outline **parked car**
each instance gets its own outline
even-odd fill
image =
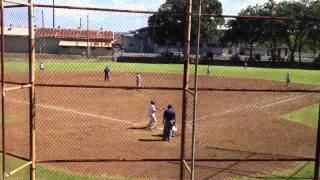
[[[161,51],[161,56],[167,58],[171,58],[172,57],[172,53],[168,51],[163,51],[162,53]]]
[[[180,58],[178,59],[183,58],[183,53],[181,52],[172,52],[172,57],[175,58]]]
[[[229,60],[232,62],[240,62],[241,61],[240,56],[239,54],[235,54],[231,56],[230,56]]]
[[[183,57],[183,53],[181,52],[177,52],[179,51],[175,52],[165,51],[161,53],[162,58],[163,57],[177,59],[182,59]]]

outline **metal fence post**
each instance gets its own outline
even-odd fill
[[[318,180],[319,178],[319,163],[320,153],[319,155],[320,151],[320,103],[319,105],[318,121],[317,136],[316,149],[315,160],[314,175],[314,180]]]
[[[3,152],[2,159],[2,179],[6,180],[6,148],[5,146],[6,142],[5,135],[6,137],[5,128],[5,84],[4,79],[5,81],[4,70],[4,40],[4,4],[3,0],[1,0],[1,86],[2,90],[1,97],[1,105],[2,103],[1,111],[2,129],[2,148]]]
[[[190,44],[191,29],[192,7],[192,0],[187,0],[186,3],[186,19],[185,30],[184,59],[184,69],[183,88],[182,109],[182,121],[181,138],[181,142],[180,163],[180,179],[183,180],[185,179],[185,163],[184,165],[185,157],[185,147],[186,141],[185,137],[187,113],[187,104],[188,100],[187,95],[188,86],[189,74],[189,64]]]
[[[35,162],[36,158],[35,145],[35,88],[34,84],[35,78],[35,38],[34,17],[34,13],[33,0],[29,0],[30,5],[28,9],[29,33],[29,82],[31,86],[29,90],[29,113],[30,143],[30,159],[32,162],[30,170],[30,178],[31,180],[35,180],[36,176],[36,166]]]
[[[194,180],[195,178],[195,145],[196,121],[197,111],[198,85],[198,66],[200,58],[200,47],[201,27],[201,0],[198,0],[198,17],[197,22],[198,20],[197,28],[196,39],[197,43],[195,68],[194,81],[194,90],[193,113],[192,132],[192,143],[191,168],[191,180]]]

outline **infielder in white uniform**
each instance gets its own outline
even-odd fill
[[[156,115],[156,111],[155,102],[152,100],[150,103],[150,105],[148,109],[148,115],[150,119],[150,120],[149,124],[147,128],[151,130],[155,130],[154,129],[157,123]]]
[[[140,88],[141,86],[141,77],[140,73],[137,73],[136,76],[136,88]]]
[[[42,72],[40,71],[45,71],[45,65],[42,61],[39,66],[39,71]]]

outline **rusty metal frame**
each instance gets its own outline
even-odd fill
[[[43,163],[41,164],[48,163],[79,163],[84,162],[82,163],[89,162],[180,162],[180,158],[172,159],[164,159],[166,158],[159,159],[152,158],[148,159],[68,159],[64,159],[44,160],[35,161],[38,163]],[[246,159],[236,158],[206,159],[203,158],[199,159],[195,159],[195,161],[202,162],[306,162],[315,161],[315,158],[305,157],[290,157],[292,158],[287,157],[279,158],[281,157],[277,158],[263,158],[265,159],[259,158],[254,158]],[[192,160],[189,158],[182,161],[183,164],[185,164],[184,162]]]
[[[320,105],[319,103],[318,118],[318,122],[317,137],[316,148],[315,155],[315,159],[314,174],[314,180],[318,180],[319,178],[319,166],[320,160],[319,162],[320,158],[320,130],[319,132],[320,126]]]
[[[260,89],[255,90],[251,89],[244,89],[238,88],[240,89],[220,88],[202,88],[198,87],[197,90],[200,91],[206,91],[227,92],[260,92],[281,93],[285,92],[298,93],[320,93],[320,88],[319,90],[315,89],[291,89],[287,90],[275,89]],[[83,88],[104,89],[124,89],[129,90],[136,89],[136,87],[134,86],[114,86],[94,85],[87,85],[67,84],[62,84],[56,83],[58,84],[44,83],[35,83],[36,88],[37,87],[50,87],[71,88]],[[183,88],[175,87],[170,87],[148,86],[144,86],[146,87],[142,87],[139,89],[150,90],[168,90],[183,91]],[[13,84],[18,85],[26,85],[22,83],[18,83],[10,81],[5,81],[5,83]],[[193,93],[194,88],[189,88],[185,90],[190,94],[193,95],[194,91]]]
[[[22,165],[17,168],[6,174],[7,177],[9,177],[13,175],[23,169],[27,167],[32,164],[32,161],[30,161]]]
[[[1,0],[1,75],[2,101],[1,99],[2,109],[1,107],[2,113],[1,117],[2,119],[2,146],[3,150],[2,152],[3,156],[2,163],[3,168],[2,170],[3,176],[2,174],[2,179],[8,179],[9,177],[22,169],[31,165],[30,172],[30,179],[35,180],[36,176],[35,175],[35,164],[36,160],[35,155],[35,86],[34,82],[35,78],[35,49],[34,15],[33,0],[28,0],[28,13],[29,35],[29,84],[22,84],[11,87],[6,88],[5,81],[4,58],[4,52],[5,54],[4,45],[5,45],[4,40],[5,35],[4,32],[4,0]],[[23,165],[8,173],[7,174],[6,159],[6,154],[7,156],[6,147],[6,133],[5,120],[5,96],[6,92],[22,89],[24,88],[29,88],[29,133],[30,137],[29,142],[30,146],[30,156],[29,162]]]
[[[26,164],[31,163],[30,174],[30,179],[35,180],[35,163],[55,163],[60,162],[59,160],[45,161],[36,161],[35,140],[35,56],[35,45],[33,19],[33,11],[34,7],[45,8],[71,9],[95,11],[133,13],[156,15],[186,16],[185,36],[184,63],[183,86],[182,88],[159,87],[145,87],[141,89],[157,89],[176,90],[183,91],[182,100],[182,121],[180,159],[150,159],[136,160],[137,161],[180,161],[180,179],[186,179],[185,174],[186,167],[191,174],[191,179],[194,179],[194,161],[201,161],[224,162],[242,161],[247,162],[276,161],[315,161],[315,172],[314,179],[318,179],[320,152],[320,124],[318,122],[317,137],[316,158],[281,158],[259,159],[195,159],[195,134],[196,112],[197,91],[199,90],[197,86],[197,68],[199,60],[199,47],[201,34],[200,29],[201,16],[205,17],[230,18],[265,20],[301,20],[296,18],[267,16],[247,16],[227,15],[209,14],[201,13],[201,0],[199,0],[199,13],[192,13],[192,0],[186,0],[186,12],[178,13],[180,12],[165,12],[161,13],[153,11],[146,11],[130,10],[103,8],[88,7],[66,6],[63,5],[33,4],[32,0],[28,0],[29,4],[13,5],[4,6],[5,0],[1,0],[1,65],[2,105],[2,124],[3,168],[3,179],[5,179],[6,171],[6,167],[5,128],[5,92],[26,87],[30,88],[29,91],[29,106],[30,140],[30,162]],[[29,84],[15,87],[5,88],[4,57],[4,8],[16,8],[18,7],[28,7],[29,27]],[[197,44],[197,52],[195,73],[194,88],[188,88],[189,77],[190,55],[190,46],[191,20],[193,16],[198,17]],[[194,96],[193,115],[192,158],[187,160],[185,157],[186,135],[185,133],[186,129],[188,93]],[[216,91],[252,91],[256,92],[260,90],[240,89],[219,89],[203,88],[200,90]],[[319,90],[311,90],[307,91],[299,90],[286,91],[276,90],[261,90],[262,92],[315,92],[319,93]],[[85,160],[81,161],[73,160],[61,160],[61,162],[100,162],[100,160]],[[67,85],[42,85],[40,84],[36,86],[44,86],[59,87],[57,86],[70,87]],[[310,20],[319,21],[319,18],[304,18],[304,20]],[[127,89],[131,87],[104,87],[97,87],[99,88],[125,88]],[[191,169],[186,162],[186,161],[191,160]],[[79,87],[88,87],[97,88],[96,86],[76,86]],[[101,162],[110,162],[110,160],[101,160]],[[120,162],[124,162],[123,158]],[[319,121],[320,123],[320,114],[319,116]],[[130,161],[136,161],[134,160],[127,160]]]
[[[30,6],[30,3],[18,2],[17,2],[13,0],[4,0],[2,1],[6,3],[10,3],[20,6]]]
[[[186,134],[186,130],[187,110],[188,99],[187,92],[188,94],[187,88],[188,90],[189,73],[190,53],[191,30],[192,16],[191,14],[192,10],[192,0],[187,0],[185,1],[186,5],[186,10],[185,15],[186,15],[185,19],[186,19],[185,29],[184,58],[184,65],[183,82],[183,86],[182,107],[182,115],[181,119],[182,123],[181,128],[181,134],[180,155],[180,180],[182,180],[186,179],[185,176],[185,158]]]
[[[5,180],[6,178],[6,168],[7,170],[6,163],[6,148],[5,143],[6,145],[6,140],[5,135],[6,137],[5,120],[5,87],[4,60],[4,52],[5,54],[4,45],[4,2],[5,1],[1,0],[1,42],[1,87],[2,91],[1,96],[1,106],[2,104],[1,110],[2,132],[2,151],[3,149],[2,156],[2,179]]]
[[[107,8],[91,7],[71,6],[67,5],[45,4],[36,4],[35,2],[34,7],[60,9],[70,9],[81,10],[98,11],[113,12],[132,13],[145,14],[160,15],[181,16],[188,15],[197,16],[197,13],[196,13],[188,12],[190,13],[182,12],[163,12],[151,11],[135,10],[125,9]],[[266,20],[307,20],[320,21],[320,18],[313,18],[305,17],[301,18],[295,17],[291,17],[271,16],[247,16],[231,15],[215,14],[203,13],[200,15],[206,17],[229,18],[233,18],[250,19],[254,19],[259,20],[257,19]],[[8,5],[4,8],[9,8],[26,7],[26,5]]]
[[[30,5],[28,9],[29,32],[29,83],[31,86],[29,90],[29,125],[30,141],[29,139],[30,147],[30,152],[29,157],[32,162],[30,170],[30,178],[31,180],[35,180],[36,178],[36,152],[35,147],[36,149],[35,142],[35,115],[36,111],[35,106],[35,37],[34,16],[34,9],[33,0],[29,0],[27,1],[31,4]]]
[[[198,90],[198,68],[200,57],[200,48],[201,28],[201,11],[202,13],[201,7],[202,3],[201,0],[198,0],[198,12],[197,23],[196,42],[196,60],[195,64],[194,81],[194,88],[193,93],[194,91],[193,102],[193,107],[192,130],[192,134],[191,161],[191,180],[194,180],[195,178],[195,165],[196,143],[196,130],[197,110]]]
[[[26,84],[24,85],[18,85],[11,87],[9,87],[5,88],[5,90],[6,92],[20,89],[29,88],[33,85],[29,84]]]

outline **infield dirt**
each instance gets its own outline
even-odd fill
[[[43,165],[56,168],[70,173],[93,176],[104,176],[133,177],[151,179],[179,179],[179,161],[165,161],[165,159],[180,159],[180,141],[182,94],[182,90],[148,89],[111,89],[102,87],[113,86],[134,87],[135,83],[134,74],[113,73],[109,82],[103,80],[103,75],[98,73],[38,73],[37,78],[37,84],[52,86],[37,86],[36,96],[37,110],[36,120],[37,124],[36,143],[37,161],[64,160],[96,160],[97,162],[52,163]],[[320,96],[315,93],[273,92],[213,91],[203,90],[199,92],[196,132],[196,159],[247,159],[313,157],[315,153],[316,129],[301,124],[288,121],[283,115],[309,105],[319,102]],[[197,161],[196,166],[196,179],[225,179],[231,177],[259,175],[269,175],[273,172],[297,167],[299,163],[293,162],[243,162],[237,161],[221,162]],[[28,98],[26,90],[20,90],[7,94],[8,113],[16,115],[16,122],[7,126],[8,143],[7,148],[10,153],[22,157],[27,157],[29,152],[28,144],[28,113],[27,102]],[[275,90],[284,90],[288,88],[292,90],[313,89],[318,87],[309,85],[292,84],[288,87],[282,82],[234,78],[200,76],[199,83],[200,88],[229,89]],[[177,113],[178,136],[173,138],[169,143],[161,141],[163,108],[172,103]],[[142,87],[182,87],[182,75],[154,74],[142,74]],[[148,122],[147,110],[150,100],[156,100],[158,124],[155,133],[144,129]],[[192,98],[190,94],[188,106],[187,135],[187,157],[191,158],[191,131],[192,109]],[[62,87],[51,87],[56,84],[90,86],[90,88]],[[17,81],[12,75],[8,77],[10,81]]]

